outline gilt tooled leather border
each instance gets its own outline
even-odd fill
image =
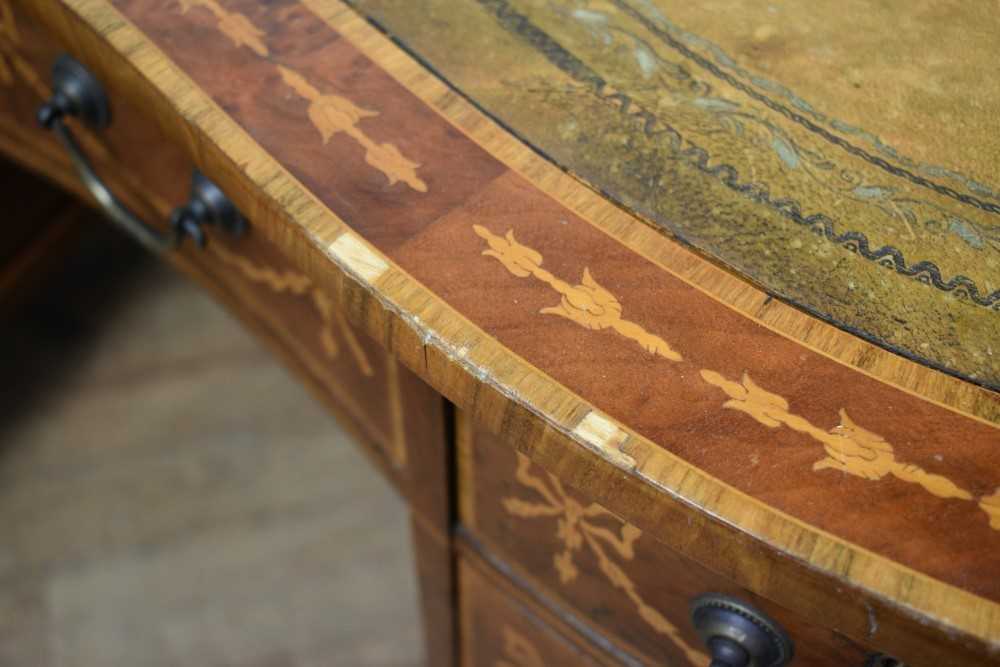
[[[893,175],[904,178],[917,185],[933,190],[937,193],[994,214],[1000,214],[1000,205],[982,200],[974,196],[958,192],[952,188],[933,182],[906,169],[891,164],[883,158],[874,155],[836,135],[805,117],[737,79],[681,43],[655,23],[622,0],[610,0],[618,7],[641,23],[660,38],[663,43],[687,58],[695,62],[714,75],[794,122],[799,124],[849,153],[861,158]]]
[[[971,303],[1000,312],[1000,289],[986,294],[973,279],[961,274],[945,279],[935,261],[922,260],[909,265],[902,251],[890,244],[873,249],[866,234],[856,231],[837,232],[835,220],[825,213],[804,213],[799,202],[791,197],[773,198],[766,183],[741,181],[737,167],[724,163],[711,164],[712,155],[659,116],[639,107],[630,96],[611,87],[606,80],[505,0],[476,0],[480,6],[492,13],[502,27],[519,38],[570,77],[588,87],[600,99],[616,103],[622,117],[641,121],[641,131],[650,139],[666,138],[671,149],[698,170],[717,179],[728,188],[759,204],[765,205],[785,218],[810,229],[827,240],[878,264],[944,292],[967,298]],[[851,154],[897,177],[988,213],[1000,214],[1000,206],[942,185],[897,166],[852,144],[744,83],[688,48],[622,0],[611,0],[614,4],[641,23],[669,47],[769,108]],[[656,219],[683,242],[691,242],[682,229],[668,220]],[[613,193],[605,192],[606,196],[624,205]]]
[[[827,125],[840,132],[858,137],[872,146],[877,152],[903,165],[910,170],[959,182],[967,189],[996,201],[1000,201],[1000,193],[984,183],[951,169],[935,164],[923,163],[908,157],[873,133],[862,128],[829,116],[823,113],[783,84],[741,67],[734,58],[718,45],[696,34],[686,31],[645,0],[646,8],[651,10],[655,21],[660,24],[667,33],[674,36],[679,42],[686,43],[705,50],[720,68],[731,71],[757,88],[768,91],[786,100],[799,111],[821,123]]]

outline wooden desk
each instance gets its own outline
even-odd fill
[[[36,110],[51,94],[48,69],[64,50],[86,65],[108,92],[115,120],[105,132],[75,128],[102,177],[133,211],[160,226],[184,199],[194,166],[224,190],[250,224],[240,239],[210,228],[204,250],[187,241],[164,258],[199,280],[260,334],[343,422],[410,503],[431,665],[708,664],[710,651],[690,620],[692,600],[713,592],[768,639],[778,626],[792,640],[799,665],[1000,665],[1000,334],[995,130],[988,121],[1000,90],[990,81],[1000,23],[984,9],[842,7],[744,2],[728,10],[669,1],[400,0],[178,0],[0,1],[0,150],[79,193],[84,191],[61,146],[34,122]]]

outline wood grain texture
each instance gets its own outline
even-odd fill
[[[466,554],[459,566],[460,581],[463,593],[461,605],[463,634],[462,651],[462,664],[471,667],[537,667],[618,665],[616,660],[600,653],[544,611],[536,606],[523,594],[519,595],[499,574],[473,556]]]
[[[411,518],[411,534],[414,551],[415,565],[420,591],[426,664],[444,667],[452,667],[460,664],[458,656],[460,628],[458,619],[459,597],[456,556],[453,548],[450,531],[442,536],[437,527],[430,526],[415,513]]]
[[[579,616],[599,633],[647,664],[706,666],[709,661],[689,619],[689,601],[706,592],[725,593],[748,601],[782,624],[796,643],[796,659],[805,665],[862,665],[869,651],[831,630],[808,623],[780,607],[746,591],[643,534],[641,530],[534,465],[500,438],[479,430],[460,440],[460,457],[467,460],[459,487],[472,498],[463,502],[462,522],[474,539],[517,574],[517,578],[535,586],[538,595],[555,601]]]
[[[875,549],[859,546],[774,508],[775,497],[762,504],[670,451],[685,442],[658,443],[640,433],[631,420],[603,410],[620,435],[612,440],[588,439],[573,431],[595,408],[591,386],[573,387],[535,359],[519,356],[502,337],[559,328],[561,338],[520,342],[531,355],[584,352],[583,362],[560,365],[560,373],[578,366],[635,368],[633,342],[582,329],[578,323],[536,311],[559,303],[545,283],[527,291],[538,307],[491,309],[491,313],[510,319],[479,327],[404,270],[395,256],[427,250],[394,232],[369,231],[389,252],[358,239],[346,245],[366,252],[340,255],[329,249],[352,231],[315,197],[347,216],[353,190],[336,191],[326,198],[303,187],[296,164],[281,165],[254,140],[268,128],[237,125],[238,105],[222,108],[121,16],[102,2],[83,2],[38,13],[47,26],[90,57],[97,72],[147,107],[166,131],[231,195],[265,235],[347,310],[351,318],[420,375],[494,431],[503,430],[541,465],[645,531],[750,590],[778,601],[815,622],[834,624],[853,639],[866,636],[872,609],[879,617],[878,645],[914,655],[974,664],[997,640],[995,604],[964,590],[968,582],[946,584],[887,557],[884,550],[909,548],[898,539]],[[754,367],[749,374],[770,392],[779,391],[798,415],[827,429],[846,400],[856,400],[855,385],[871,387],[884,406],[912,406],[943,434],[950,419],[988,440],[995,436],[996,397],[895,357],[799,315],[666,241],[514,142],[338,3],[319,3],[317,12],[380,65],[373,70],[361,56],[352,57],[368,75],[355,85],[379,85],[378,69],[406,82],[412,97],[390,90],[392,105],[355,100],[360,108],[394,108],[418,100],[456,133],[474,137],[484,164],[506,164],[477,196],[506,205],[510,227],[532,213],[503,198],[536,192],[518,176],[526,172],[546,196],[539,200],[538,230],[517,233],[551,273],[572,286],[587,266],[595,280],[619,299],[629,318],[677,348],[686,361],[698,356],[674,341],[694,319],[704,337],[723,326],[750,327],[741,354],[759,355],[761,369],[780,358],[790,383],[775,388]],[[482,253],[486,246],[468,223],[462,243],[436,255],[441,266],[457,252],[469,253],[465,268],[477,272],[470,289],[449,294],[451,300],[522,289],[523,279]],[[695,424],[743,443],[748,437],[771,442],[772,428],[722,404],[733,399],[706,382],[690,406],[700,415],[712,392],[713,413]],[[901,461],[938,473],[931,444],[893,436],[886,415],[874,416],[884,428],[862,427],[892,442]],[[821,485],[822,472],[810,472],[818,450],[802,451],[804,440],[788,442],[799,461],[775,461],[799,471],[799,482],[765,490],[789,497]],[[993,491],[973,479],[988,467],[986,445],[964,438],[972,469],[961,463],[947,475],[981,499]],[[695,364],[683,374],[696,383],[706,367],[735,382],[746,369],[729,339],[704,356],[729,363]],[[355,178],[359,198],[390,184],[384,172],[365,162],[363,146],[340,132],[330,136],[357,147]],[[422,165],[417,171],[432,197],[440,182],[398,131],[392,124],[378,140],[399,147],[401,155]],[[891,510],[938,499],[919,485],[900,481],[891,494]],[[460,205],[413,238],[429,244],[436,232],[447,240],[462,218]],[[892,513],[855,510],[857,495],[844,494],[840,506],[856,512],[845,531]],[[974,501],[953,500],[947,506],[987,527],[989,518]],[[400,180],[376,200],[400,202],[422,195]],[[298,127],[308,129],[306,143],[322,146],[322,135],[309,120],[309,106],[300,102]],[[232,66],[271,66],[249,47],[228,47],[242,54]],[[697,309],[667,308],[673,297],[697,299]],[[316,25],[295,6],[286,25]],[[886,483],[847,478],[864,494]],[[803,362],[825,370],[817,379],[796,373]],[[791,356],[768,356],[770,345],[790,345]],[[194,8],[177,18],[187,31],[197,19]],[[452,157],[460,179],[477,170]],[[926,555],[948,547],[937,532]],[[801,390],[812,382],[819,393],[807,396]],[[657,380],[681,381],[657,369]],[[373,256],[385,268],[371,272]],[[794,437],[795,431],[782,429],[777,437]],[[279,71],[268,80],[283,86]],[[746,472],[733,464],[726,474]],[[484,215],[489,205],[470,209]],[[505,235],[506,224],[491,230]]]

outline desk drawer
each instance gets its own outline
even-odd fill
[[[58,56],[73,49],[58,41],[21,10],[22,2],[0,0],[0,151],[18,163],[47,177],[73,192],[86,197],[86,191],[76,174],[65,150],[53,133],[42,128],[37,119],[38,108],[51,96],[52,68]],[[123,202],[142,216],[154,220],[166,208],[182,201],[187,194],[192,164],[182,151],[169,143],[156,125],[151,122],[118,91],[108,90],[112,114],[111,127],[105,132],[91,132],[75,121],[69,122],[97,172]],[[73,53],[82,58],[86,55]]]
[[[749,603],[774,619],[791,637],[795,646],[795,665],[863,667],[870,653],[834,631],[807,624],[789,612],[734,585],[721,576],[698,565],[651,538],[537,466],[498,437],[465,426],[459,429],[460,520],[480,549],[509,564],[513,573],[535,590],[537,595],[578,617],[597,633],[646,664],[708,665],[707,657],[690,619],[689,603],[706,592],[726,594]]]
[[[459,584],[461,593],[462,665],[469,667],[592,667],[621,664],[587,646],[585,642],[563,625],[557,630],[558,621],[528,598],[521,595],[488,565],[472,557],[466,556],[459,563]]]
[[[348,430],[355,434],[378,465],[434,524],[442,527],[447,514],[444,498],[444,400],[348,322],[331,297],[319,287],[261,231],[266,221],[249,219],[249,232],[238,238],[205,227],[209,242],[200,250],[189,240],[162,256],[208,289],[259,335],[297,372]],[[99,176],[121,201],[154,228],[165,229],[169,211],[188,200],[194,163],[186,151],[167,136],[184,136],[181,116],[163,115],[158,119],[171,125],[162,129],[153,115],[157,110],[132,106],[126,84],[115,85],[98,73],[121,70],[126,65],[91,70],[108,98],[112,120],[106,129],[92,132],[71,119],[69,123]],[[91,202],[62,145],[36,122],[37,109],[51,94],[51,69],[59,55],[67,52],[85,65],[102,64],[100,54],[56,41],[22,9],[32,5],[0,0],[0,152],[53,180]],[[178,312],[178,327],[185,315]],[[410,452],[416,446],[424,455]]]
[[[300,374],[338,418],[367,448],[381,468],[399,484],[409,485],[409,466],[423,463],[413,449],[429,446],[444,439],[444,407],[442,398],[347,320],[329,295],[300,270],[282,252],[259,234],[252,230],[242,238],[232,239],[220,234],[212,235],[204,251],[188,254],[210,286],[223,292],[224,300],[231,301],[240,316],[267,339]]]

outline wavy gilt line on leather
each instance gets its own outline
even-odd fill
[[[287,66],[275,62],[283,81],[298,95],[309,103],[308,118],[320,133],[324,146],[336,134],[342,132],[355,141],[365,152],[366,163],[382,173],[388,180],[390,186],[402,182],[418,193],[428,192],[427,184],[416,174],[421,164],[405,158],[397,146],[389,142],[378,143],[360,128],[360,121],[378,116],[380,112],[360,107],[341,95],[323,93],[308,81],[302,74]],[[180,0],[182,14],[197,5],[203,6],[213,13],[217,20],[217,28],[237,46],[246,46],[258,55],[272,61],[268,48],[262,39],[266,33],[258,28],[243,14],[236,12],[227,12],[217,0]]]
[[[912,255],[924,249],[903,250],[904,244],[926,234],[955,236],[976,253],[994,251],[1000,246],[991,215],[1000,214],[1000,203],[979,199],[887,163],[813,123],[797,123],[798,116],[761,93],[719,71],[717,84],[697,76],[696,69],[719,69],[650,24],[652,41],[645,39],[622,22],[626,15],[649,22],[647,17],[627,3],[613,0],[611,4],[586,0],[572,11],[553,6],[562,26],[577,27],[612,53],[611,44],[636,53],[634,64],[611,73],[605,68],[592,69],[508,0],[476,0],[499,19],[502,25],[575,81],[573,86],[553,86],[538,81],[536,90],[568,108],[578,107],[582,90],[616,109],[625,122],[693,167],[754,204],[761,205],[857,255],[980,306],[1000,311],[1000,289],[991,288],[990,280],[955,273],[943,264],[947,258],[913,260]],[[842,229],[851,216],[842,213],[847,204],[872,221],[865,229]],[[827,203],[797,194],[810,189],[812,183],[839,205],[827,211]],[[880,231],[898,226],[907,231],[895,243],[879,240]],[[758,180],[763,158],[782,179]],[[741,96],[722,90],[727,83],[753,97],[763,108],[746,103]],[[831,142],[863,162],[855,165],[829,149]],[[688,230],[661,219],[673,234],[686,239]],[[681,59],[666,58],[658,49],[669,46]],[[719,142],[722,136],[741,148],[726,151]],[[962,270],[989,267],[984,263],[960,265]],[[635,151],[628,158],[642,164],[644,158]],[[659,108],[668,101],[669,117]],[[654,165],[644,165],[657,173],[663,170]]]
[[[493,234],[481,225],[473,225],[474,231],[488,242],[490,249],[482,253],[497,259],[514,275],[520,277],[533,277],[547,284],[561,295],[560,305],[541,309],[541,313],[561,316],[591,330],[611,329],[637,343],[646,351],[657,354],[671,361],[681,361],[682,357],[663,339],[648,332],[638,324],[622,318],[622,305],[614,295],[597,283],[585,267],[580,284],[572,285],[560,279],[541,267],[542,254],[517,242],[511,229],[503,238]]]
[[[548,482],[530,472],[531,461],[523,455],[517,452],[518,463],[516,478],[519,483],[532,490],[542,498],[542,502],[529,501],[516,497],[506,497],[502,504],[509,514],[522,518],[558,517],[557,536],[563,543],[564,550],[552,558],[562,584],[571,583],[579,574],[573,555],[585,545],[595,558],[602,574],[616,588],[621,590],[636,607],[640,617],[658,633],[667,636],[685,656],[692,665],[703,666],[709,663],[707,656],[688,645],[677,628],[658,611],[645,602],[637,587],[622,567],[610,557],[606,548],[610,548],[621,560],[630,561],[635,557],[634,545],[642,533],[637,527],[623,521],[595,502],[585,507],[568,495],[559,479],[547,473]],[[621,526],[617,533],[595,522],[600,519],[610,519]]]
[[[787,399],[758,387],[747,373],[743,373],[742,384],[727,379],[713,370],[703,369],[699,372],[703,380],[723,390],[730,398],[722,407],[742,411],[769,428],[784,426],[808,435],[823,444],[828,456],[814,464],[813,470],[835,469],[869,480],[878,480],[888,475],[918,485],[937,497],[974,501],[973,495],[944,476],[930,473],[915,465],[897,461],[891,444],[882,437],[855,424],[844,410],[840,409],[840,424],[829,431],[818,428],[800,416],[790,412]],[[481,226],[473,225],[474,232],[487,241],[489,248],[481,254],[498,259],[516,277],[534,277],[549,285],[563,296],[559,306],[541,309],[540,313],[559,315],[593,330],[610,328],[640,344],[646,351],[658,354],[672,361],[681,361],[682,357],[663,339],[647,332],[640,325],[621,319],[622,306],[614,296],[595,281],[585,267],[581,285],[571,286],[540,267],[544,258],[539,252],[518,242],[510,229],[503,238]],[[991,529],[1000,530],[1000,486],[994,494],[980,498],[978,505],[989,517]]]
[[[502,629],[504,644],[504,656],[495,661],[495,667],[545,667],[545,662],[535,646],[524,636],[505,625]]]
[[[258,284],[262,284],[277,294],[287,293],[297,296],[308,295],[323,324],[319,335],[322,348],[329,358],[334,359],[339,356],[340,348],[334,328],[339,329],[350,350],[359,370],[366,376],[372,376],[374,371],[364,351],[352,330],[348,326],[342,313],[334,308],[331,298],[314,284],[308,276],[292,271],[279,271],[270,267],[259,266],[242,256],[225,249],[218,243],[212,243],[208,247],[226,264],[236,269],[249,281]]]

